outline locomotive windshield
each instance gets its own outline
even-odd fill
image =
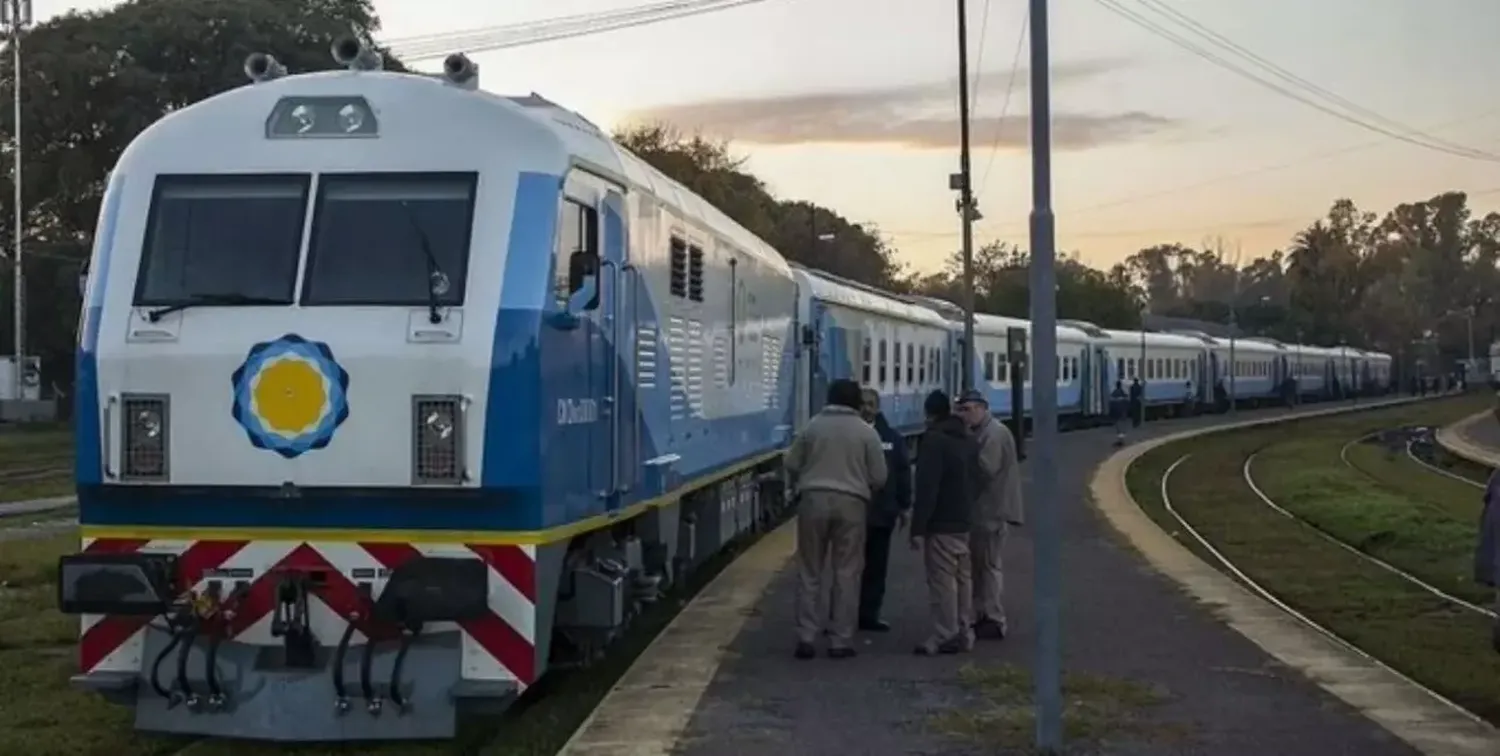
[[[165,175],[158,178],[136,286],[135,304],[146,306],[179,307],[212,300],[216,304],[288,304],[292,302],[310,177],[303,175],[235,175],[201,176]]]
[[[306,305],[364,305],[457,306],[463,303],[476,178],[474,174],[324,174],[320,179],[303,298]]]

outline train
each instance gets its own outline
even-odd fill
[[[1015,385],[1030,407],[1029,361],[1015,359],[1027,321],[977,315],[974,358],[964,365],[962,316],[951,303],[886,292],[800,266],[625,148],[585,118],[538,95],[502,96],[479,89],[477,65],[455,53],[437,75],[385,72],[378,53],[354,39],[334,43],[335,70],[292,74],[267,53],[245,60],[246,84],[170,113],[135,137],[109,174],[93,241],[79,330],[75,433],[81,548],[58,561],[59,609],[80,619],[78,687],[132,708],[139,731],[286,742],[445,739],[464,715],[502,711],[554,668],[599,660],[640,614],[725,548],[790,513],[780,456],[836,379],[851,378],[879,390],[888,419],[908,437],[921,433],[923,396],[969,383],[984,390],[997,414],[1007,413]],[[1284,376],[1311,398],[1339,381],[1378,392],[1390,386],[1388,355],[1243,338],[1233,345],[1201,334],[1130,333],[1073,321],[1058,325],[1059,417],[1078,426],[1105,418],[1113,385],[1140,376],[1148,406],[1162,411],[1231,377],[1237,400],[1272,401]]]

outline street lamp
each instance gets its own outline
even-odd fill
[[[22,237],[24,219],[22,201],[21,89],[21,35],[32,23],[32,0],[2,0],[0,4],[0,24],[10,37],[13,59],[13,92],[14,188],[13,265],[14,287],[13,293],[14,357],[13,373],[15,398],[20,398],[23,384],[24,362],[24,279]]]

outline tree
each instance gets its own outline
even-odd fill
[[[28,350],[42,357],[48,378],[65,384],[71,378],[74,329],[79,306],[76,275],[87,256],[106,177],[130,141],[145,128],[168,113],[247,82],[241,66],[250,52],[270,52],[292,72],[334,68],[329,50],[334,38],[355,32],[369,38],[380,27],[371,0],[137,0],[100,12],[71,12],[36,26],[25,38],[22,77],[24,242],[27,248]],[[14,117],[8,107],[0,118],[0,164],[14,166]],[[12,193],[0,191],[0,236],[7,252],[14,244]],[[0,91],[9,102],[14,79],[8,55],[0,65]],[[0,301],[10,302],[9,259],[0,261]],[[0,353],[13,352],[11,328],[2,329]],[[386,69],[406,70],[386,51]]]

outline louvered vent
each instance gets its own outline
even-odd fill
[[[688,252],[687,296],[691,301],[702,302],[704,294],[704,254],[702,249],[696,246],[690,246]]]
[[[688,253],[686,244],[680,240],[673,238],[671,242],[670,253],[670,288],[672,296],[683,297],[688,296]]]

